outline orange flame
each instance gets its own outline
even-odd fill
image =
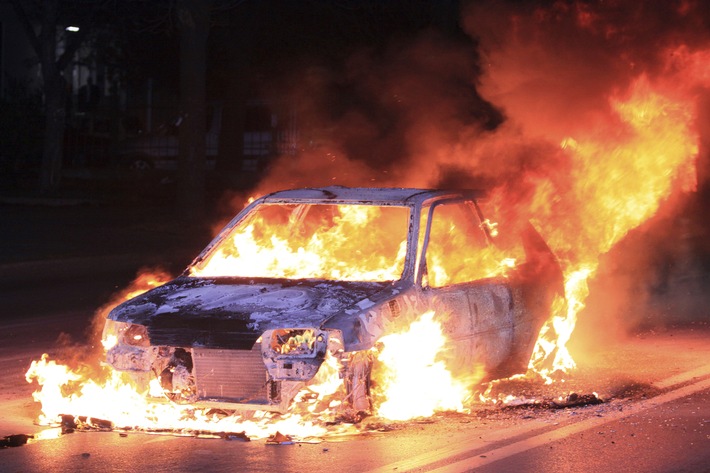
[[[406,244],[407,208],[363,205],[332,205],[310,206],[305,219],[300,213],[300,207],[296,205],[265,205],[260,208],[247,226],[236,228],[228,237],[207,259],[191,269],[192,276],[227,276],[316,278],[366,281],[399,279],[403,269]]]
[[[560,300],[540,336],[530,367],[551,382],[550,374],[556,371],[566,372],[576,366],[566,347],[588,293],[587,282],[597,269],[599,256],[610,249],[631,230],[654,215],[663,201],[676,188],[685,191],[694,190],[696,185],[695,160],[698,152],[697,137],[693,131],[692,102],[665,95],[654,87],[644,75],[633,83],[628,98],[613,98],[610,102],[618,117],[617,132],[613,135],[585,137],[578,140],[566,138],[561,146],[569,155],[572,163],[569,178],[571,190],[565,197],[569,204],[567,209],[554,208],[546,192],[550,187],[542,183],[538,188],[540,198],[533,203],[537,221],[551,247],[561,256],[565,274],[566,305]]]
[[[379,390],[375,396],[380,399],[376,411],[379,416],[394,420],[405,420],[417,417],[429,417],[437,411],[464,411],[464,406],[470,395],[467,385],[462,381],[455,379],[439,357],[446,344],[446,338],[443,336],[440,323],[434,320],[434,312],[430,312],[424,314],[402,333],[386,335],[380,339],[382,348],[378,356],[377,370],[374,375]]]
[[[192,407],[168,403],[150,402],[117,372],[112,370],[110,377],[104,382],[97,382],[51,360],[44,354],[41,360],[33,362],[26,375],[28,382],[37,381],[42,389],[33,394],[34,399],[42,404],[43,413],[39,420],[42,425],[52,425],[58,422],[61,415],[85,416],[110,421],[115,428],[154,431],[169,429],[179,432],[243,432],[251,438],[265,438],[281,430],[302,438],[320,436],[326,433],[326,429],[296,414],[275,419],[274,414],[259,412],[251,418],[235,415],[225,417]],[[73,383],[77,389],[68,395],[64,391]]]

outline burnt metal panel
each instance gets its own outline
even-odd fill
[[[506,366],[513,341],[514,327],[514,303],[510,289],[505,281],[491,279],[463,284],[428,289],[426,293],[442,325],[443,331],[450,343],[449,352],[450,359],[449,368],[459,375],[468,372],[476,365],[486,366],[489,375],[493,376]]]

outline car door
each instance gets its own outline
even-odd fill
[[[513,337],[514,314],[516,307],[515,296],[506,279],[499,276],[501,270],[499,256],[488,242],[483,224],[472,201],[464,200],[448,200],[435,203],[421,217],[427,222],[421,226],[427,230],[423,242],[423,255],[419,263],[423,265],[421,281],[423,293],[434,310],[450,343],[448,365],[455,373],[463,373],[482,368],[488,373],[494,373],[510,354]]]

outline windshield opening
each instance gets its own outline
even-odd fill
[[[255,207],[246,218],[242,219],[202,261],[190,268],[190,275],[204,277],[250,277],[360,281],[388,281],[400,279],[404,268],[408,230],[409,208],[403,207],[368,205],[302,204],[262,204]]]

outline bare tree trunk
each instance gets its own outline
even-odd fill
[[[47,61],[43,59],[42,64],[45,100],[45,132],[42,163],[40,178],[40,191],[46,193],[56,190],[60,184],[63,155],[63,146],[66,118],[66,98],[65,81],[57,70],[55,62],[51,59]]]
[[[248,75],[249,65],[253,56],[259,28],[263,28],[265,16],[269,14],[269,5],[257,1],[240,4],[240,14],[233,16],[230,20],[231,28],[227,31],[221,30],[222,40],[239,45],[234,50],[228,63],[224,65],[231,80],[230,86],[224,91],[225,100],[223,129],[231,131],[221,135],[219,143],[220,148],[217,160],[217,167],[218,177],[224,185],[232,187],[254,186],[253,182],[246,183],[242,180],[244,176],[243,170],[244,150],[244,133],[246,126],[246,102],[250,98],[248,86],[249,82]]]
[[[210,0],[177,0],[177,14],[180,33],[180,102],[183,121],[180,126],[179,141],[180,145],[178,187],[178,204],[184,217],[188,222],[198,220],[203,214],[205,209],[206,153],[205,128],[206,118],[205,108],[206,94],[206,50],[210,18]]]
[[[57,61],[57,25],[59,14],[59,0],[44,0],[40,3],[41,13],[41,29],[39,35],[37,35],[25,9],[25,4],[19,0],[12,0],[12,5],[37,55],[40,59],[45,104],[45,130],[42,163],[40,173],[40,190],[44,193],[51,192],[59,186],[61,174],[63,151],[63,143],[66,119],[66,83],[61,74],[61,64],[66,64],[78,45],[78,42],[70,47],[66,47],[61,59]]]

